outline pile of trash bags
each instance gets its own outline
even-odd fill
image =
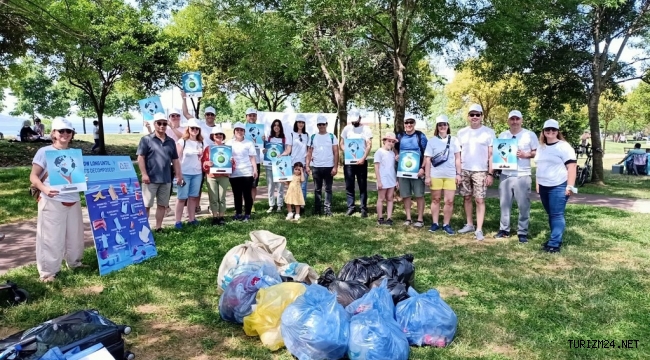
[[[289,352],[299,360],[316,359],[338,359],[346,357],[352,360],[379,359],[409,359],[410,345],[444,347],[453,341],[457,328],[457,316],[434,288],[420,295],[413,287],[415,279],[415,268],[411,254],[388,258],[378,255],[353,259],[346,263],[337,274],[329,267],[320,276],[307,264],[298,262],[286,247],[286,238],[266,231],[252,231],[250,235],[251,241],[233,248],[225,255],[220,267],[217,283],[220,294],[219,311],[224,320],[242,324],[247,336],[259,336],[264,346],[274,351],[286,346]]]

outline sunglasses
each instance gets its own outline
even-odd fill
[[[299,134],[299,141],[302,142],[302,134]]]
[[[522,118],[514,116],[509,118],[511,120],[519,120]]]
[[[180,118],[180,115],[176,114],[171,114],[170,117],[176,118],[176,117]]]
[[[199,131],[202,129],[199,127],[190,127],[190,130],[195,131]]]
[[[543,131],[546,132],[557,132],[560,130],[553,128],[544,128]]]
[[[236,128],[235,131],[242,131],[242,132],[246,130],[241,128]]]
[[[72,134],[73,132],[73,130],[67,129],[61,129],[57,130],[59,133],[64,134]]]
[[[325,126],[328,124],[317,124],[317,126]]]
[[[205,116],[215,116],[215,114],[213,113],[205,113]]]
[[[415,121],[405,121],[404,124],[406,125],[410,125],[415,124]]]
[[[480,117],[483,115],[480,113],[469,113],[468,116],[471,117]]]
[[[155,125],[162,127],[166,127],[167,126],[167,122],[165,121],[157,121],[156,120]]]

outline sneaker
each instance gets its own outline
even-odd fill
[[[497,234],[493,237],[499,239],[507,238],[511,235],[510,234],[508,231],[503,230],[499,230]]]
[[[289,212],[286,217],[286,220],[290,220],[294,217],[294,213],[293,212]]]
[[[393,220],[389,218],[390,219],[387,219],[384,223],[384,225],[389,226],[393,226]]]
[[[413,227],[416,228],[422,228],[424,225],[423,221],[417,221],[413,223]]]
[[[368,215],[367,211],[363,210],[361,212],[361,217],[363,218],[367,218],[368,216]]]
[[[171,207],[167,207],[165,211],[165,217],[170,216],[172,216],[173,215],[173,211],[172,211]]]
[[[272,205],[270,208],[269,206],[269,209],[265,212],[269,213],[272,213],[274,208]]]
[[[519,242],[523,244],[526,243],[528,243],[527,235],[520,235],[522,234],[518,235]]]
[[[182,229],[182,222],[176,222],[175,224],[175,228],[178,229]]]
[[[333,215],[331,211],[329,210],[325,210],[324,216],[325,215],[327,217],[332,217]]]
[[[440,229],[440,227],[437,223],[433,223],[430,228],[429,231],[430,232],[434,232]]]
[[[295,221],[301,220],[299,219],[302,217],[298,214],[296,214],[293,219]]]
[[[202,209],[201,210],[201,206],[197,206],[195,209],[195,213],[197,214],[201,213]]]
[[[211,225],[219,225],[220,223],[220,218],[214,217],[211,220]]]
[[[463,234],[473,232],[475,231],[475,227],[473,225],[465,224],[463,228],[459,229],[458,232],[459,234]]]
[[[281,213],[283,212],[282,206],[279,206],[276,210],[276,212]]]
[[[544,250],[545,252],[550,253],[559,253],[560,251],[560,247],[558,247],[546,246]]]
[[[384,225],[385,223],[385,221],[383,217],[381,219],[380,217],[377,221],[377,225]]]
[[[445,233],[449,235],[455,235],[455,233],[449,224],[446,224],[445,226],[444,224],[442,228]]]
[[[475,238],[479,241],[480,241],[484,240],[484,236],[482,230],[479,230],[475,231]]]
[[[345,215],[348,216],[350,216],[356,212],[356,210],[353,206],[353,208],[349,208],[346,213]]]
[[[155,230],[156,233],[160,233],[164,230],[161,228],[157,228],[159,229],[155,229]]]
[[[408,219],[402,224],[405,226],[410,226],[412,223],[413,222],[409,219]]]
[[[222,226],[226,224],[225,218],[224,217],[220,217],[218,221],[218,225]]]
[[[250,218],[250,215],[245,215],[242,220],[244,222],[249,222]]]
[[[233,216],[233,220],[237,221],[241,221],[243,218],[244,217],[240,214],[236,214]]]
[[[197,226],[199,225],[199,221],[195,219],[195,220],[189,222],[190,225]]]

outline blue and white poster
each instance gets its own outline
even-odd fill
[[[345,165],[350,165],[357,164],[360,158],[364,156],[365,150],[365,139],[344,139],[344,149]]]
[[[213,164],[210,169],[210,173],[215,174],[232,174],[232,149],[230,146],[220,145],[214,145],[210,147],[210,158]]]
[[[246,139],[250,140],[254,143],[256,148],[259,149],[263,148],[264,144],[263,135],[264,137],[264,124],[246,123],[245,135]]]
[[[291,155],[282,156],[275,159],[272,163],[272,168],[273,182],[283,182],[290,181],[292,177],[293,170],[292,169],[292,164]]]
[[[203,97],[202,84],[202,78],[200,72],[187,72],[182,74],[182,84],[183,90],[188,97]]]
[[[148,121],[153,121],[153,118],[156,113],[165,113],[165,111],[160,100],[160,96],[154,96],[146,99],[139,100],[140,109],[143,116],[143,120]]]
[[[69,193],[86,191],[87,187],[84,170],[83,157],[81,149],[67,149],[65,150],[51,150],[45,152],[48,174],[51,188],[57,190],[61,193]]]
[[[265,151],[264,155],[263,164],[266,166],[272,166],[273,161],[280,157],[284,151],[284,145],[281,143],[274,143],[266,142],[264,148],[265,146]]]
[[[142,190],[131,160],[128,156],[85,156],[83,159],[85,172],[88,179],[88,188],[85,193],[86,201],[98,259],[100,275],[104,275],[155,256],[157,252],[142,196]]]
[[[420,151],[400,151],[399,155],[397,171],[397,177],[408,178],[412,178],[414,179],[418,177],[418,172],[420,168]]]
[[[511,139],[495,139],[493,147],[493,168],[496,170],[517,170],[517,162],[518,140],[515,138]]]

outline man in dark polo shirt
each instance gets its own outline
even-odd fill
[[[154,132],[141,138],[137,151],[138,159],[138,164],[142,177],[142,183],[143,198],[148,216],[154,201],[154,197],[157,201],[156,216],[155,214],[156,223],[155,227],[156,231],[161,229],[166,208],[169,206],[170,192],[172,185],[172,179],[170,165],[173,163],[178,185],[183,184],[183,179],[175,141],[166,134],[168,122],[165,114],[159,113],[154,115]]]

